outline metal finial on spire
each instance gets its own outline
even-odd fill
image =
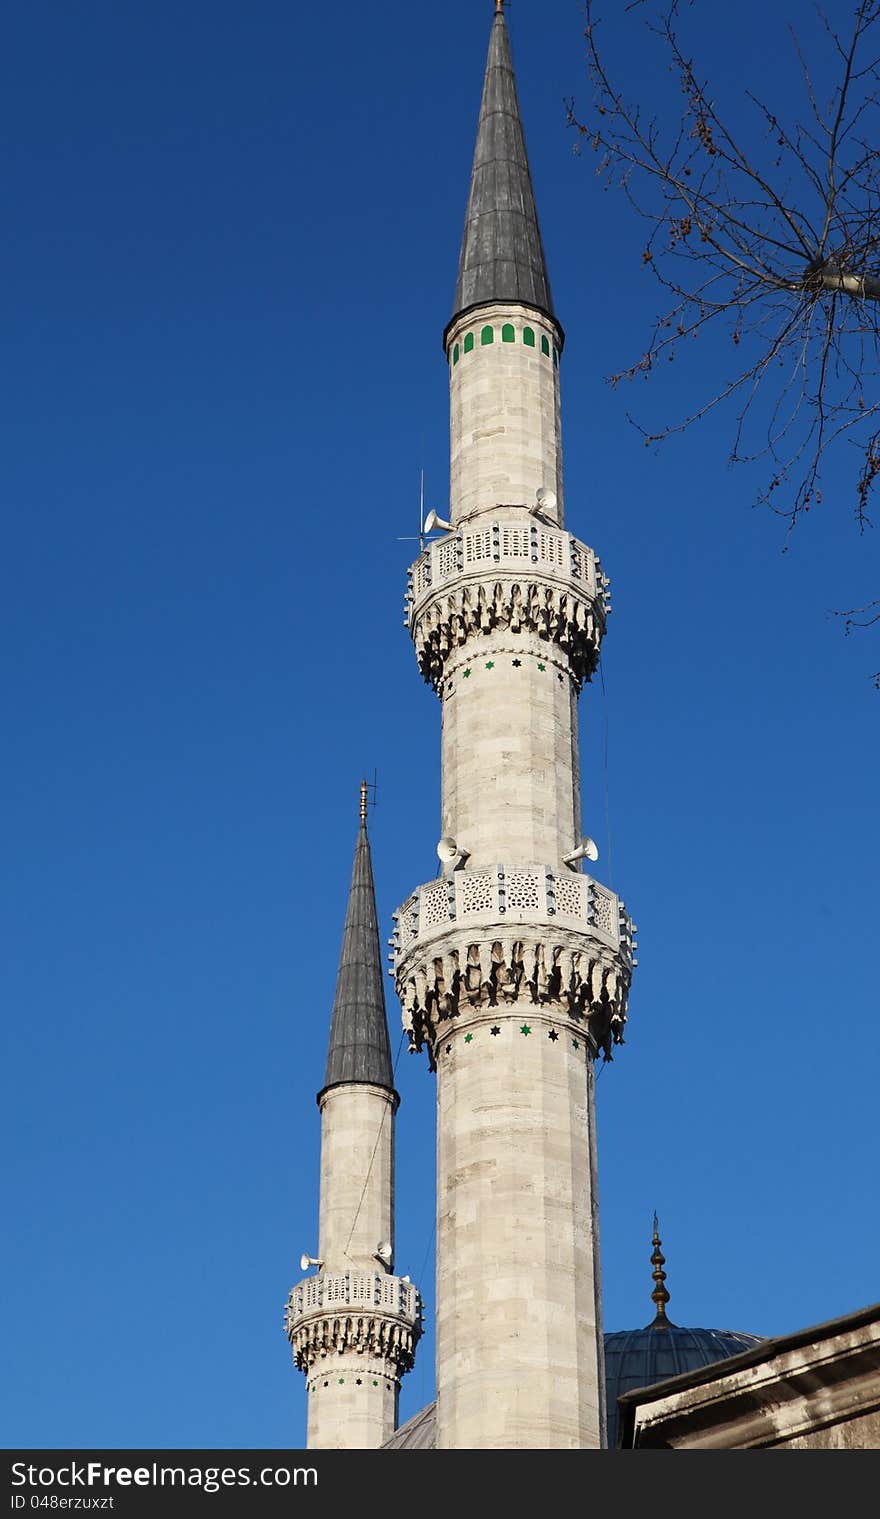
[[[667,1326],[669,1322],[666,1315],[666,1305],[670,1299],[670,1295],[665,1286],[666,1274],[663,1269],[665,1258],[660,1248],[661,1243],[658,1231],[658,1218],[655,1211],[653,1218],[653,1235],[652,1242],[654,1249],[650,1259],[654,1269],[652,1273],[655,1284],[651,1297],[656,1306],[656,1315],[651,1327]]]
[[[505,0],[495,0],[495,10],[496,14],[501,14],[504,8]]]
[[[364,778],[360,784],[360,822],[362,827],[366,827],[368,802],[368,783]]]

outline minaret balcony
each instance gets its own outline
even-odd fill
[[[285,1309],[285,1328],[298,1367],[306,1371],[322,1356],[350,1352],[371,1355],[395,1362],[401,1372],[410,1368],[422,1329],[422,1303],[419,1291],[410,1280],[383,1273],[351,1270],[343,1272],[322,1271],[292,1287]]]
[[[573,676],[579,684],[590,677],[596,664],[610,606],[609,582],[594,551],[571,534],[538,522],[521,507],[514,518],[483,518],[429,544],[409,570],[404,613],[424,678],[439,689],[447,654],[474,634],[494,631],[531,632],[559,644],[568,652]]]
[[[627,1001],[636,949],[635,928],[617,894],[584,875],[545,865],[496,865],[485,869],[452,871],[419,887],[396,912],[390,959],[412,1049],[427,1047],[433,1060],[444,1023],[466,1011],[526,1003],[558,1006],[573,1019],[581,1020],[608,1059],[612,1043],[622,1043]]]

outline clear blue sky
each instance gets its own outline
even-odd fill
[[[0,77],[3,333],[2,399],[3,959],[9,1241],[2,1256],[9,1446],[282,1447],[303,1442],[305,1396],[281,1331],[283,1301],[317,1235],[317,1108],[363,771],[379,771],[379,804],[370,823],[382,926],[414,885],[437,872],[440,707],[419,678],[401,615],[422,466],[430,506],[446,506],[446,373],[440,338],[450,307],[491,11],[489,0],[304,7],[266,0],[80,6],[36,0],[8,12]],[[625,897],[641,933],[627,1044],[599,1077],[600,1175],[606,1328],[634,1327],[650,1319],[650,1214],[659,1210],[676,1322],[777,1334],[857,1308],[877,1297],[877,747],[880,705],[866,678],[880,661],[868,635],[846,641],[827,610],[877,594],[877,543],[856,537],[841,484],[783,553],[780,521],[750,507],[755,481],[726,469],[730,418],[713,420],[656,456],[639,445],[625,410],[665,421],[685,376],[627,395],[603,380],[641,351],[655,293],[641,266],[642,229],[572,152],[563,99],[587,96],[577,0],[516,0],[509,23],[555,301],[568,335],[562,370],[569,527],[598,550],[614,586],[604,677],[580,701],[585,821],[602,848],[596,871]],[[433,1082],[423,1058],[400,1055],[398,1266],[419,1279],[432,1306]],[[751,1],[695,20],[701,53],[736,110],[745,84],[793,90],[785,11]],[[608,27],[635,90],[654,91],[660,68],[622,13]],[[430,1334],[401,1400],[405,1417],[433,1396]],[[388,981],[393,1048],[401,1024]]]

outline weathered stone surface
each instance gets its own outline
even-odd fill
[[[679,1449],[872,1449],[880,1447],[880,1303],[837,1319],[774,1339],[712,1367],[672,1379],[621,1398],[621,1442],[625,1447]]]
[[[523,305],[495,303],[454,321],[447,335],[447,352],[450,362],[450,510],[453,527],[504,504],[532,508],[539,488],[552,490],[558,501],[548,516],[556,526],[563,526],[563,486],[558,356],[559,332],[540,311]],[[534,333],[535,347],[523,342],[525,328]],[[503,341],[504,326],[513,327],[514,341]],[[492,342],[483,342],[487,328],[492,330]],[[545,339],[550,353],[542,353],[541,338]],[[474,346],[465,352],[465,341],[472,338]],[[458,362],[452,362],[457,343],[460,356]]]

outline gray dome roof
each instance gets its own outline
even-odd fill
[[[649,1386],[670,1377],[716,1363],[761,1343],[761,1338],[747,1333],[697,1328],[683,1328],[666,1321],[642,1329],[618,1331],[604,1334],[607,1408],[608,1448],[616,1448],[618,1423],[618,1396],[633,1389]],[[383,1445],[382,1449],[435,1449],[435,1403],[431,1403],[399,1428]]]
[[[618,1396],[637,1388],[647,1387],[668,1378],[709,1365],[758,1345],[762,1339],[751,1334],[724,1330],[680,1327],[666,1320],[641,1329],[618,1331],[604,1334],[608,1433],[608,1446],[613,1449],[617,1444]]]

